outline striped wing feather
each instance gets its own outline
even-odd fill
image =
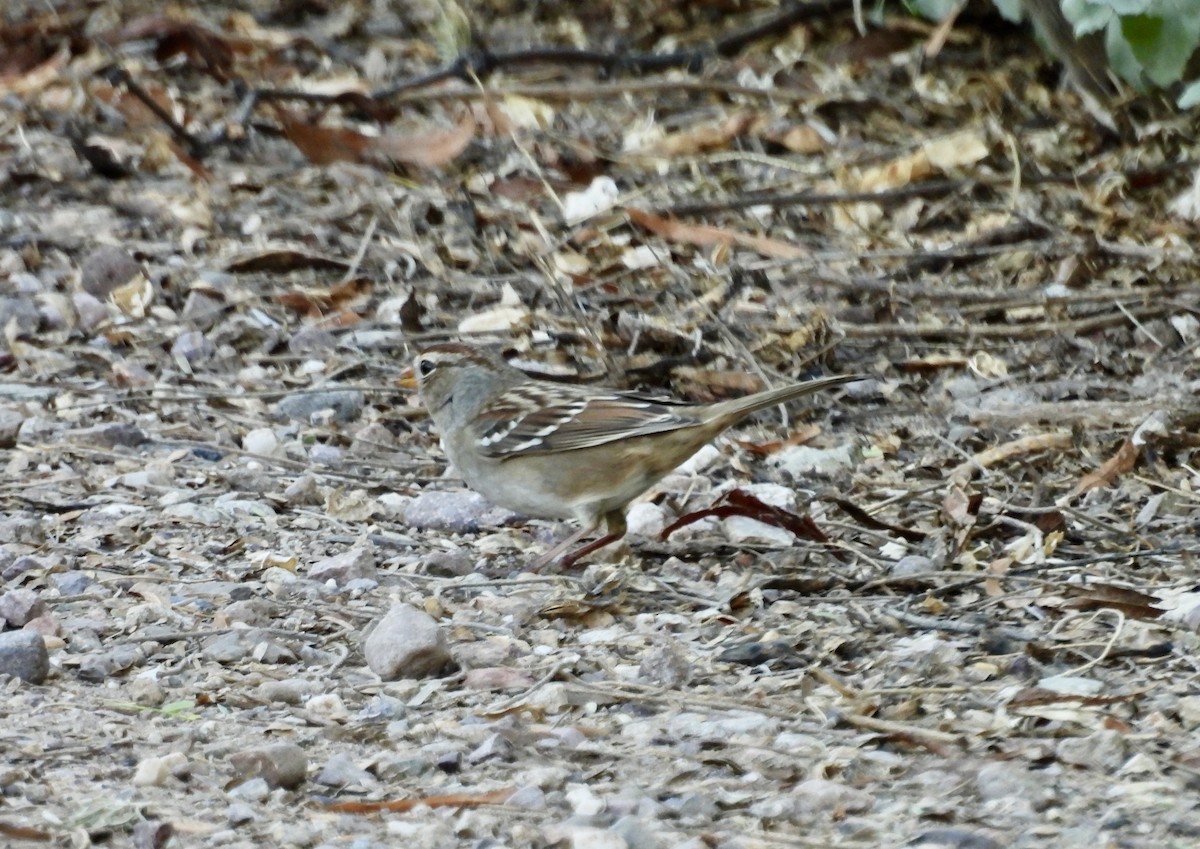
[[[671,399],[631,393],[597,393],[582,387],[554,387],[550,392],[535,385],[513,388],[479,413],[478,420],[482,427],[478,438],[481,449],[486,455],[499,458],[528,454],[570,451],[596,446],[622,439],[659,433],[698,425],[701,420],[692,415],[688,404]]]

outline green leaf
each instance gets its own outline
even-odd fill
[[[1024,18],[1024,13],[1021,0],[993,0],[993,2],[1003,18],[1013,23],[1020,23]]]
[[[929,20],[940,21],[946,18],[959,4],[958,0],[907,0],[905,4],[909,10]]]
[[[1110,6],[1085,0],[1063,0],[1062,5],[1063,15],[1072,26],[1077,37],[1104,29],[1115,16]]]
[[[1177,102],[1178,106],[1182,109],[1188,109],[1200,105],[1200,80],[1195,80],[1188,84],[1184,89]]]
[[[1143,15],[1136,15],[1121,18],[1121,31],[1133,54],[1153,82],[1161,86],[1170,85],[1180,80],[1185,67],[1196,45],[1194,36],[1189,31],[1186,22],[1170,17]]]
[[[1110,66],[1114,72],[1140,92],[1144,92],[1146,88],[1145,74],[1141,64],[1137,59],[1127,40],[1122,33],[1119,20],[1115,18],[1105,32],[1106,51],[1109,59]]]

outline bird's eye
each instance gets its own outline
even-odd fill
[[[434,362],[430,359],[421,359],[418,364],[418,371],[421,376],[427,376],[434,370],[435,366]]]

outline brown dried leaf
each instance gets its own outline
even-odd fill
[[[727,245],[736,245],[753,250],[764,256],[780,259],[796,259],[808,256],[808,251],[796,245],[767,237],[753,236],[708,225],[690,225],[676,219],[668,219],[651,212],[634,208],[626,208],[626,214],[637,224],[668,241],[705,247]]]

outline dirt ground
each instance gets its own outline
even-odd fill
[[[582,847],[624,849],[799,847],[1193,847],[1200,843],[1200,538],[1200,310],[1196,118],[1143,98],[1087,109],[1024,32],[972,6],[940,30],[890,5],[859,34],[849,3],[828,2],[781,22],[773,3],[525,4],[219,3],[170,5],[109,1],[9,7],[0,32],[0,328],[0,639],[29,630],[44,637],[50,669],[23,682],[0,652],[0,845],[229,847]],[[865,372],[873,378],[737,428],[634,506],[631,537],[565,574],[524,568],[572,525],[528,521],[480,502],[446,466],[434,429],[398,377],[423,342],[469,338],[540,374],[713,401],[814,373]],[[433,671],[382,681],[363,641],[396,604],[433,630]],[[738,496],[747,492],[787,512],[708,518],[661,537],[663,526]],[[414,79],[450,65],[446,80]]]

